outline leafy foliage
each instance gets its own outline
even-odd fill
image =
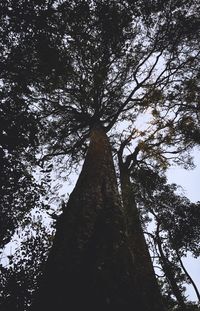
[[[8,90],[2,87],[1,93],[0,114],[0,167],[1,171],[0,182],[0,192],[1,190],[0,204],[1,208],[0,213],[0,243],[1,247],[7,243],[17,227],[22,220],[25,213],[32,209],[38,202],[41,189],[39,185],[37,185],[31,171],[28,167],[28,162],[34,163],[35,160],[34,151],[37,147],[38,139],[38,126],[36,117],[28,108],[26,103],[14,89]]]
[[[38,285],[38,281],[41,276],[44,264],[48,254],[49,249],[52,243],[52,232],[42,224],[40,217],[37,217],[22,233],[23,237],[19,247],[17,249],[14,254],[8,256],[8,262],[7,266],[0,264],[1,277],[0,287],[1,299],[0,301],[1,309],[5,311],[10,310],[24,311],[28,310],[31,303],[32,303],[33,297]]]
[[[2,14],[1,22],[2,34],[2,48],[4,52],[1,75],[3,85],[15,84],[18,93],[22,93],[30,108],[38,111],[43,121],[43,128],[41,132],[42,143],[49,146],[45,153],[49,156],[71,153],[74,160],[85,153],[85,142],[89,134],[89,129],[97,122],[101,122],[108,130],[119,120],[133,120],[138,110],[144,111],[153,102],[163,107],[161,93],[174,86],[174,80],[178,79],[182,81],[184,73],[192,57],[194,61],[198,55],[196,51],[196,36],[198,29],[197,3],[190,1],[176,2],[165,1],[165,6],[159,1],[149,4],[145,1],[121,1],[117,3],[112,0],[108,5],[107,1],[52,1],[48,2],[44,1],[22,1],[16,6],[13,1],[1,4]],[[161,73],[157,67],[162,66]]]

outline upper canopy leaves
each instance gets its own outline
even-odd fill
[[[29,1],[23,0],[16,3],[10,0],[0,5],[2,13],[0,22],[1,36],[2,61],[0,65],[2,85],[11,91],[15,88],[20,96],[34,113],[39,115],[43,130],[41,134],[42,144],[47,144],[50,154],[75,153],[82,150],[90,129],[96,123],[101,122],[108,132],[118,120],[133,120],[138,111],[143,111],[149,108],[152,104],[151,100],[153,92],[163,93],[165,97],[154,99],[154,103],[159,104],[166,96],[173,87],[177,79],[183,80],[184,66],[197,58],[197,33],[198,25],[197,4],[193,1],[142,1],[44,1]]]

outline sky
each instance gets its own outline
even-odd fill
[[[181,185],[184,189],[185,196],[189,198],[192,202],[195,202],[200,201],[200,188],[199,184],[200,176],[200,150],[196,149],[194,153],[194,164],[196,165],[195,169],[191,170],[186,170],[180,167],[171,167],[168,171],[168,181],[171,183],[175,182],[179,185]]]

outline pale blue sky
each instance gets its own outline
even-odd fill
[[[200,175],[200,150],[196,149],[194,153],[194,162],[196,166],[196,168],[192,170],[186,170],[180,167],[171,167],[168,171],[168,175],[167,173],[169,183],[176,183],[184,188],[185,192],[185,196],[189,198],[192,202],[195,202],[200,201],[200,187],[199,183]]]

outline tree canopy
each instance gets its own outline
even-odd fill
[[[31,111],[38,115],[43,129],[40,133],[40,139],[47,149],[43,152],[49,156],[70,153],[76,159],[85,149],[85,142],[89,134],[90,128],[97,122],[101,122],[108,132],[117,122],[124,120],[133,123],[139,112],[144,112],[151,108],[154,116],[158,117],[162,110],[160,123],[156,120],[157,124],[164,123],[163,118],[165,114],[169,115],[168,126],[168,132],[172,126],[173,119],[172,114],[184,114],[179,121],[179,128],[187,137],[188,127],[194,125],[198,120],[193,118],[192,125],[185,124],[184,120],[188,118],[183,109],[199,109],[194,102],[185,108],[184,102],[180,105],[182,94],[179,89],[184,86],[186,93],[195,91],[191,79],[197,71],[195,66],[199,56],[198,45],[198,4],[194,1],[173,1],[157,1],[153,3],[145,1],[110,1],[50,1],[20,1],[17,6],[13,1],[1,4],[1,42],[3,54],[1,65],[1,81],[6,94],[17,89],[17,98],[24,100]]]

